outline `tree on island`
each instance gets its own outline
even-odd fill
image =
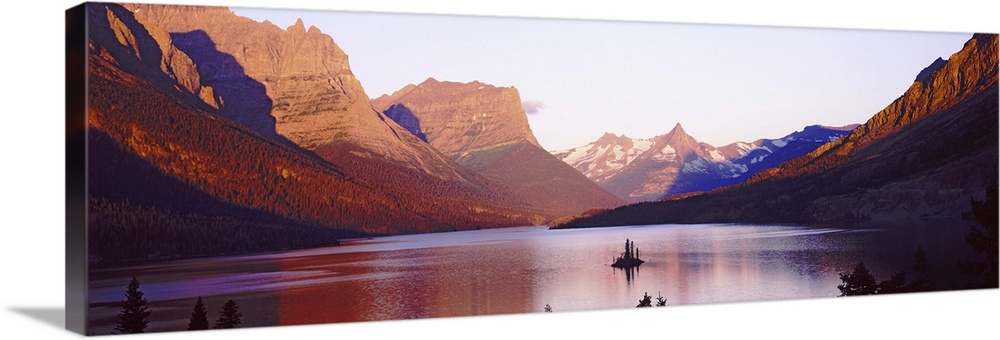
[[[133,277],[129,283],[125,293],[125,300],[121,301],[122,310],[117,316],[117,325],[114,330],[120,334],[128,334],[143,333],[148,323],[148,318],[151,313],[147,306],[147,301],[144,297],[144,293],[140,291],[140,284],[136,277]]]
[[[629,268],[636,267],[640,265],[645,262],[639,258],[638,253],[639,255],[638,248],[634,247],[634,242],[627,239],[625,243],[625,248],[623,253],[619,256],[613,259],[612,267],[621,268]]]
[[[644,292],[644,296],[643,298],[639,300],[639,304],[636,306],[637,308],[644,307],[651,307],[652,305],[652,297],[648,295],[649,294]]]
[[[202,298],[200,295],[195,305],[189,321],[188,330],[205,330],[209,328],[209,321],[207,317],[207,312],[204,306]]]
[[[970,245],[978,256],[984,256],[981,259],[960,263],[961,272],[970,277],[968,288],[996,288],[998,284],[998,243],[998,187],[995,179],[991,184],[987,186],[985,200],[981,201],[973,199],[971,203],[972,212],[978,223],[971,226],[970,231],[965,237],[966,243]]]
[[[241,324],[241,318],[243,315],[238,310],[238,305],[232,300],[228,300],[224,305],[219,313],[219,317],[215,323],[214,328],[219,329],[229,329],[237,327]]]

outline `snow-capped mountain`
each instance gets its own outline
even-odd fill
[[[551,153],[619,197],[632,201],[656,200],[669,195],[711,190],[723,186],[736,184],[756,173],[807,153],[827,142],[835,140],[851,132],[857,125],[840,127],[810,126],[778,139],[762,139],[752,142],[738,142],[719,147],[701,142],[686,133],[681,125],[677,124],[669,133],[646,139],[638,139],[607,133],[594,142],[584,146]]]

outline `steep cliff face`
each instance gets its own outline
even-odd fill
[[[333,39],[313,26],[307,28],[301,20],[283,30],[269,22],[259,22],[233,14],[229,9],[220,7],[143,5],[126,5],[140,19],[161,26],[181,48],[189,53],[202,71],[204,82],[213,85],[222,113],[266,136],[280,136],[303,148],[316,150],[346,143],[357,148],[353,154],[319,154],[327,158],[352,156],[385,159],[445,180],[464,181],[463,174],[437,152],[390,119],[372,109],[369,99],[350,69],[346,53],[336,45]]]
[[[530,128],[520,100],[519,92],[514,87],[498,87],[475,81],[469,83],[449,82],[440,82],[432,77],[418,85],[405,87],[391,95],[384,95],[372,100],[372,105],[379,111],[388,114],[408,125],[418,124],[422,132],[436,149],[454,158],[459,158],[470,153],[522,142],[526,142],[535,146],[539,145]],[[405,114],[407,110],[419,110],[419,117]],[[408,116],[417,118],[420,122],[406,121]]]
[[[175,46],[169,34],[159,27],[135,17],[125,9],[119,6],[96,6],[88,9],[88,18],[95,28],[89,32],[92,43],[100,50],[94,51],[117,66],[128,71],[140,74],[152,82],[162,90],[176,92],[203,98],[205,103],[211,106],[216,105],[214,99],[209,96],[213,91],[211,87],[203,84],[196,65],[188,55]]]
[[[505,185],[511,189],[514,198],[546,211],[554,218],[580,214],[589,210],[610,208],[625,203],[541,148],[530,129],[518,91],[513,88],[497,87],[479,82],[463,83],[438,81],[430,78],[418,85],[409,85],[391,95],[384,95],[373,100],[373,106],[402,123],[409,131],[425,135],[428,143],[458,163]]]
[[[567,226],[585,226],[674,222],[787,222],[942,217],[956,217],[969,210],[970,199],[982,197],[988,184],[997,178],[999,148],[998,135],[997,34],[976,34],[946,62],[936,61],[926,68],[905,93],[847,136],[821,146],[811,153],[761,172],[738,186],[707,194],[678,200],[640,204],[621,208],[600,216],[571,222]]]

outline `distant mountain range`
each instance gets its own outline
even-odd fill
[[[760,171],[808,153],[821,145],[846,135],[858,125],[840,127],[808,126],[802,130],[778,139],[761,139],[751,142],[738,142],[719,147],[701,142],[686,133],[679,122],[669,133],[647,139],[637,139],[606,133],[596,141],[584,146],[550,152],[620,198],[635,202],[657,200],[665,196],[707,191],[741,182]]]
[[[560,227],[565,227],[704,222],[799,222],[912,218],[957,217],[970,210],[969,200],[984,197],[987,186],[998,179],[998,135],[997,34],[975,34],[962,49],[947,60],[937,60],[921,72],[909,89],[895,101],[844,137],[825,144],[803,156],[759,172],[739,185],[682,199],[632,204],[593,217],[577,219]]]

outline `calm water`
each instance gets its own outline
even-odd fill
[[[280,253],[133,264],[91,269],[91,323],[96,334],[110,333],[126,286],[132,275],[139,279],[152,310],[148,331],[184,330],[197,296],[203,296],[212,321],[225,300],[236,300],[244,317],[243,327],[512,313],[541,312],[546,304],[559,311],[634,307],[645,292],[666,297],[670,306],[721,302],[838,296],[839,273],[849,271],[861,260],[881,280],[912,265],[914,251],[922,244],[940,285],[950,289],[957,275],[957,262],[971,254],[963,239],[970,221],[922,221],[902,225],[876,224],[842,227],[755,226],[739,225],[668,225],[571,230],[548,230],[544,227],[533,227],[402,236],[345,241],[343,246]],[[646,263],[632,273],[609,267],[613,257],[623,251],[626,237],[634,241]]]

